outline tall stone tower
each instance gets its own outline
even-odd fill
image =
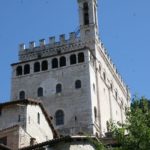
[[[80,24],[80,36],[73,32],[70,33],[69,39],[65,39],[65,35],[60,35],[60,40],[55,42],[55,37],[49,37],[49,43],[46,44],[44,39],[40,40],[39,46],[35,46],[35,42],[33,41],[29,43],[29,47],[26,49],[24,44],[20,44],[19,57],[19,62],[12,64],[12,85],[11,98],[12,100],[30,98],[41,100],[49,113],[53,118],[54,123],[59,132],[64,135],[69,134],[88,133],[94,135],[103,136],[106,131],[107,133],[107,122],[111,120],[123,123],[125,120],[125,108],[130,106],[130,94],[128,88],[124,83],[116,68],[103,45],[99,39],[97,9],[97,0],[78,0]]]
[[[99,34],[98,29],[98,25],[97,8],[97,0],[78,0],[79,10],[80,25],[80,29],[81,39],[82,41],[93,40],[93,41],[98,40],[99,36],[97,35]]]

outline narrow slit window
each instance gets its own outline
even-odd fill
[[[115,91],[115,97],[117,101],[118,99],[118,93],[119,92]]]
[[[84,19],[84,25],[89,25],[89,7],[87,2],[86,1],[83,5],[83,9],[84,13],[83,11]]]
[[[106,80],[106,74],[107,73],[103,72],[103,78],[105,82]]]
[[[97,119],[97,109],[98,108],[94,107],[94,115],[96,121]]]
[[[37,116],[37,123],[40,124],[40,113],[38,113]]]

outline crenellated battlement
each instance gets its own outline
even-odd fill
[[[107,53],[107,49],[105,48],[103,43],[101,41],[99,45],[101,50],[106,58],[110,65],[110,67],[114,72],[117,77],[122,85],[122,86],[126,92],[127,91],[129,93],[130,93],[129,90],[128,86],[127,86],[122,78],[122,77],[118,71],[115,64],[113,62],[108,52]]]
[[[69,35],[69,39],[64,38],[66,37],[65,34],[60,35],[59,37],[59,41],[56,41],[56,37],[55,36],[49,37],[49,41],[47,44],[46,41],[47,40],[43,39],[39,40],[39,44],[37,47],[34,41],[30,41],[28,46],[26,49],[26,45],[23,43],[19,45],[19,59],[22,63],[22,61],[27,61],[39,58],[39,56],[41,57],[45,57],[57,54],[58,52],[60,53],[68,51],[75,49],[83,48],[82,47],[82,42],[81,42],[79,37],[77,37],[76,32],[71,32]]]
[[[19,46],[19,50],[21,51],[28,50],[34,50],[32,49],[39,47],[37,48],[41,47],[45,46],[44,47],[48,46],[55,47],[56,45],[59,46],[57,45],[61,46],[65,44],[69,44],[77,42],[78,38],[79,37],[77,37],[75,32],[71,32],[69,35],[69,39],[67,39],[65,38],[65,34],[63,34],[59,36],[59,40],[57,43],[56,38],[55,36],[49,37],[49,43],[46,43],[45,39],[40,39],[39,42],[39,46],[36,46],[35,42],[34,41],[30,41],[28,46],[26,49],[26,45],[23,43],[22,42]]]

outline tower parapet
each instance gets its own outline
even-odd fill
[[[83,47],[83,43],[81,42],[79,37],[77,37],[75,32],[71,32],[69,35],[69,39],[67,39],[65,38],[65,34],[60,35],[59,37],[59,41],[56,41],[54,36],[50,37],[49,38],[49,43],[46,43],[44,39],[39,40],[39,45],[37,46],[35,46],[35,42],[33,41],[29,42],[29,45],[26,49],[25,44],[20,44],[19,47],[19,59],[21,62],[25,61],[34,60],[32,59],[37,59],[40,54],[40,57],[45,57],[57,54],[59,50],[59,52],[63,52],[70,51],[74,49],[79,49]]]
[[[100,53],[101,51],[103,55],[104,53],[104,57],[105,57],[107,62],[106,63],[110,64],[108,66],[112,74],[114,74],[115,77],[116,75],[118,82],[119,80],[119,83],[123,89],[123,91],[125,91],[129,94],[126,96],[131,97],[128,86],[126,85],[122,77],[118,71],[116,66],[113,62],[106,48],[105,48],[103,43],[101,42],[99,42],[99,47]]]

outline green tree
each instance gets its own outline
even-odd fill
[[[121,145],[120,150],[149,150],[150,148],[150,101],[147,99],[143,97],[139,99],[135,97],[131,105],[131,109],[126,111],[127,121],[125,125],[122,125],[122,128],[119,128],[115,125],[113,125],[112,131],[114,136],[118,141]],[[126,135],[125,133],[126,131]]]
[[[94,139],[92,139],[89,135],[88,139],[90,143],[92,143],[95,149],[96,150],[109,150],[107,149],[106,148],[102,142]]]

